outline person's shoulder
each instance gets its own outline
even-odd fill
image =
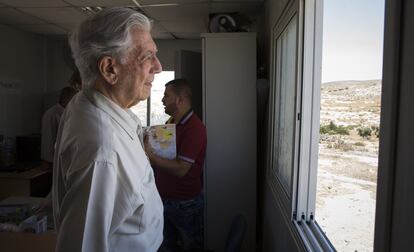
[[[56,120],[56,118],[60,118],[62,115],[64,111],[64,109],[59,110],[56,104],[55,105],[46,110],[43,114],[41,119],[42,121],[42,125],[44,126],[47,124],[53,124]]]
[[[197,114],[193,113],[193,114],[190,119],[190,123],[193,127],[197,127],[204,128],[205,130],[205,126],[204,124],[198,116]]]
[[[98,107],[93,104],[83,93],[81,93],[72,99],[72,100],[68,105],[65,110],[66,116],[75,120],[79,120],[79,124],[94,126],[95,122],[104,123],[110,120],[109,116],[102,110]]]
[[[206,128],[202,121],[199,118],[194,112],[187,124],[187,128],[186,132],[187,132],[190,134],[206,137]]]
[[[52,115],[53,114],[57,111],[57,105],[59,104],[54,104],[54,105],[50,107],[43,113],[43,117]]]
[[[114,151],[114,141],[115,137],[109,129],[108,131],[104,124],[99,126],[99,122],[93,122],[91,119],[78,124],[68,123],[66,121],[62,135],[62,145],[64,149],[70,149],[70,153],[76,153],[77,158],[81,160],[91,160],[105,162],[112,159]]]
[[[105,113],[79,94],[67,107],[66,106],[64,117],[62,117],[63,123],[65,128],[68,133],[79,139],[80,143],[88,143],[92,147],[98,148],[101,146],[110,146],[112,143],[107,141],[112,140],[113,129],[111,117]]]

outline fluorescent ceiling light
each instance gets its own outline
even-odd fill
[[[157,4],[157,3],[152,4],[142,5],[136,0],[132,0],[132,1],[136,6],[140,8],[149,7],[164,7],[173,6],[177,6],[180,4],[176,3],[161,3]]]
[[[87,6],[85,7],[81,7],[81,10],[85,12],[89,15],[93,15],[104,9],[104,7],[97,6],[95,7],[91,7]]]

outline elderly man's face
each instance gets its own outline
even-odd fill
[[[140,101],[147,99],[150,95],[151,91],[152,83],[155,74],[162,71],[161,65],[156,55],[157,49],[155,44],[149,32],[143,31],[132,27],[131,32],[133,48],[127,56],[127,63],[123,65],[122,73],[120,77],[121,87],[124,91],[125,98],[127,102],[127,108],[135,105]]]

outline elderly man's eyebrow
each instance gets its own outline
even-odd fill
[[[146,60],[156,56],[157,51],[158,50],[154,51],[149,50],[143,53],[138,57],[141,63],[142,62]]]

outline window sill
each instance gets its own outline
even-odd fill
[[[294,221],[295,227],[296,227],[301,238],[306,247],[307,251],[318,251],[316,252],[323,251],[332,252],[336,251],[334,247],[315,221],[312,220],[308,222],[302,221]]]

